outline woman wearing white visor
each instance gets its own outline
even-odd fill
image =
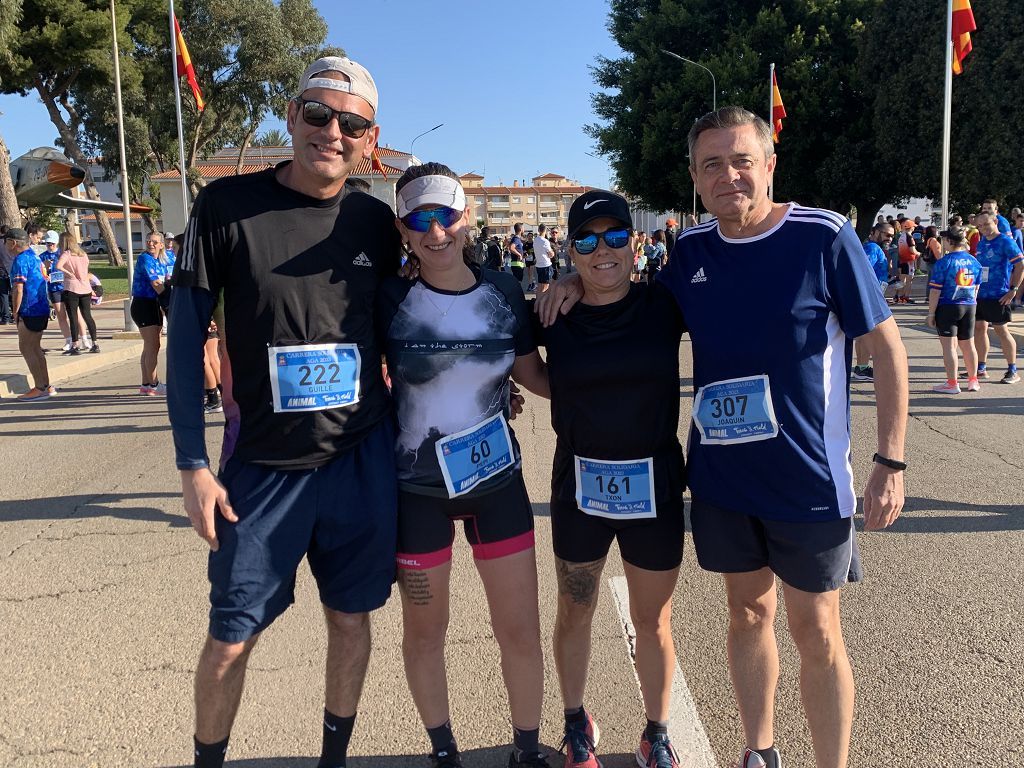
[[[521,287],[511,275],[467,264],[462,257],[469,222],[465,194],[455,174],[443,164],[431,163],[409,168],[397,182],[397,226],[407,247],[420,263],[416,280],[393,278],[383,283],[377,295],[378,328],[384,343],[398,421],[396,452],[399,482],[398,576],[404,616],[403,655],[410,690],[431,741],[433,766],[447,768],[462,765],[451,727],[444,650],[449,614],[449,595],[454,522],[461,519],[487,596],[492,627],[501,652],[501,665],[510,705],[514,744],[508,766],[547,766],[538,739],[543,693],[543,659],[540,640],[532,511],[522,477],[520,451],[509,422],[510,375],[535,394],[548,397],[547,377],[533,338],[530,316]]]

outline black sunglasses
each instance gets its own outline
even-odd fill
[[[303,120],[308,124],[315,127],[325,127],[333,117],[337,120],[341,133],[350,138],[361,138],[374,121],[354,113],[338,111],[321,102],[310,100],[300,99]]]

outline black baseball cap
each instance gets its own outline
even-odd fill
[[[616,219],[632,229],[632,220],[628,202],[624,197],[613,192],[599,189],[593,189],[576,198],[569,211],[568,218],[568,237],[573,240],[577,233],[584,225],[597,218],[608,217]]]
[[[22,228],[9,228],[4,236],[5,239],[9,239],[21,241],[28,241],[28,236],[26,230]]]

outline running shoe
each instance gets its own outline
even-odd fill
[[[222,402],[219,398],[207,398],[204,407],[204,412],[208,414],[224,412]]]
[[[549,764],[544,753],[536,752],[519,752],[517,755],[517,750],[513,750],[509,757],[508,768],[518,768],[521,766],[528,768],[550,768]]]
[[[867,366],[854,366],[851,375],[851,379],[857,381],[873,381],[873,367],[865,365]]]
[[[100,352],[100,348],[98,344],[94,342],[90,347],[89,350],[90,353],[98,353]]]
[[[80,354],[80,350],[76,347],[73,346],[62,352],[62,356],[74,356]]]
[[[917,301],[909,297],[904,297],[904,303],[909,304],[915,304],[918,302]]]
[[[640,744],[636,752],[636,763],[643,768],[679,768],[680,764],[677,753],[671,744],[667,735],[656,738],[652,743],[648,740],[645,732],[641,737]]]
[[[1014,384],[1019,382],[1020,378],[1019,374],[1015,371],[1011,371],[1007,370],[1001,380],[1001,383],[1006,384]]]
[[[30,402],[48,399],[57,393],[53,386],[49,386],[43,389],[34,387],[16,398],[18,402]]]
[[[961,394],[961,389],[958,383],[955,382],[951,383],[947,382],[942,384],[934,386],[932,389],[933,392],[944,394]]]
[[[440,750],[435,753],[430,754],[429,757],[432,762],[432,768],[462,768],[462,763],[460,755],[457,749],[449,749],[447,750]]]
[[[600,730],[591,716],[587,713],[585,727],[566,727],[560,750],[565,750],[565,759],[564,768],[602,768],[602,764],[596,757],[594,753],[600,738]]]
[[[737,768],[766,768],[767,764],[763,757],[757,752],[750,749],[746,749]],[[783,768],[781,757],[777,749],[773,746],[770,750],[775,758],[775,764],[777,768]]]
[[[160,395],[166,395],[167,389],[164,383],[160,382],[160,383],[155,384],[152,388],[155,394]]]
[[[70,341],[69,341],[62,346],[62,352],[68,352],[72,347],[72,345]]]
[[[976,379],[970,379],[966,385],[965,390],[969,392],[977,392],[981,389],[979,381],[975,378]]]

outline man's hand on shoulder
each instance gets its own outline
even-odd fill
[[[218,511],[228,521],[234,523],[239,521],[230,504],[226,490],[208,467],[194,470],[181,470],[183,498],[185,509],[191,523],[197,534],[208,543],[212,551],[218,551],[219,545],[215,530],[215,515]]]
[[[535,309],[544,327],[550,327],[555,321],[559,313],[567,314],[570,310],[583,296],[582,283],[577,273],[566,275],[555,282],[548,291],[540,294],[536,297]]]

